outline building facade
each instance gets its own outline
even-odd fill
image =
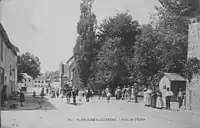
[[[200,60],[200,26],[200,13],[196,13],[196,15],[192,18],[191,19],[189,26],[188,46],[188,59],[194,57],[196,57]],[[194,75],[192,80],[189,84],[189,81],[187,85],[186,98],[186,108],[190,110],[196,110],[200,111],[200,78],[200,74],[195,74],[197,75]],[[196,12],[200,12],[200,5]]]
[[[72,57],[69,69],[69,79],[72,86],[79,89],[84,87],[82,86],[84,85],[82,85],[78,75],[78,73],[75,67],[76,65],[74,57]]]
[[[59,69],[60,75],[59,73],[59,77],[60,81],[59,79],[60,83],[60,87],[63,88],[65,84],[68,84],[69,80],[68,81],[69,75],[69,65],[66,63],[61,62]]]
[[[2,91],[3,87],[7,88],[5,90],[7,97],[13,92],[15,92],[18,87],[17,86],[17,73],[18,55],[19,51],[17,47],[12,44],[11,44],[5,30],[4,29],[2,24],[0,22],[0,88]]]
[[[47,80],[45,76],[39,76],[34,80],[33,81],[33,85],[34,87],[43,88],[43,87],[46,88],[49,86],[49,82]]]

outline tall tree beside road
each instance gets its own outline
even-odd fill
[[[92,11],[92,5],[94,1],[95,0],[82,0],[82,2],[80,5],[80,12],[81,10],[80,20],[77,25],[77,31],[79,35],[76,42],[74,49],[74,54],[76,65],[75,69],[77,70],[78,74],[79,77],[84,86],[88,86],[88,82],[89,78],[93,72],[91,66],[92,68],[93,59],[95,55],[95,51],[96,35],[95,37],[97,23],[96,16]]]
[[[19,61],[20,63],[18,65],[18,81],[21,81],[22,80],[22,76],[21,73],[26,73],[34,78],[35,78],[39,75],[41,74],[40,71],[40,61],[38,57],[33,55],[28,52],[26,53],[21,55]]]
[[[133,72],[135,64],[134,57],[134,47],[136,40],[137,36],[139,33],[139,24],[137,21],[133,20],[131,15],[127,12],[122,12],[124,13],[119,13],[115,16],[105,19],[99,27],[99,31],[97,36],[98,38],[98,42],[101,46],[101,47],[98,53],[99,53],[97,57],[97,66],[96,70],[98,70],[97,73],[96,77],[98,83],[100,83],[113,86],[114,89],[116,85],[121,85],[121,86],[128,83],[129,82],[129,78],[132,74],[136,79],[137,73],[133,74]]]

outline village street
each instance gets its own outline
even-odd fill
[[[3,128],[56,128],[67,127],[78,128],[82,127],[93,128],[107,127],[109,128],[113,127],[115,128],[128,127],[149,128],[153,127],[166,128],[200,128],[200,121],[199,123],[200,116],[185,112],[179,112],[172,110],[173,111],[160,110],[149,108],[145,108],[142,102],[137,104],[129,103],[125,101],[117,100],[113,99],[110,103],[106,103],[106,100],[98,100],[97,98],[93,98],[90,103],[77,104],[79,105],[66,104],[59,99],[60,98],[55,98],[45,102],[42,109],[30,110],[2,111],[1,116],[2,114],[2,124]],[[113,118],[117,121],[92,121],[86,120],[88,121],[82,121],[76,119],[80,118],[88,118],[92,119],[93,118],[97,119],[104,118]],[[120,121],[120,118],[130,119],[132,118],[136,120],[129,121]]]

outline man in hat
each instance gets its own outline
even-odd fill
[[[76,95],[76,90],[73,86],[72,92],[73,100],[73,104],[76,105],[76,97],[77,93]]]
[[[137,98],[139,90],[138,91],[138,86],[135,82],[134,85],[134,100],[136,104],[137,102]]]
[[[116,89],[115,93],[116,97],[116,99],[120,99],[121,91],[120,87],[119,85]]]

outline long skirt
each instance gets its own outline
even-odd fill
[[[146,104],[147,106],[151,106],[151,96],[148,94],[147,93],[146,100]]]
[[[157,97],[156,96],[152,96],[152,107],[155,108],[156,108],[156,103]]]
[[[162,97],[157,97],[156,106],[156,108],[160,108],[160,110],[163,106],[163,104]]]

